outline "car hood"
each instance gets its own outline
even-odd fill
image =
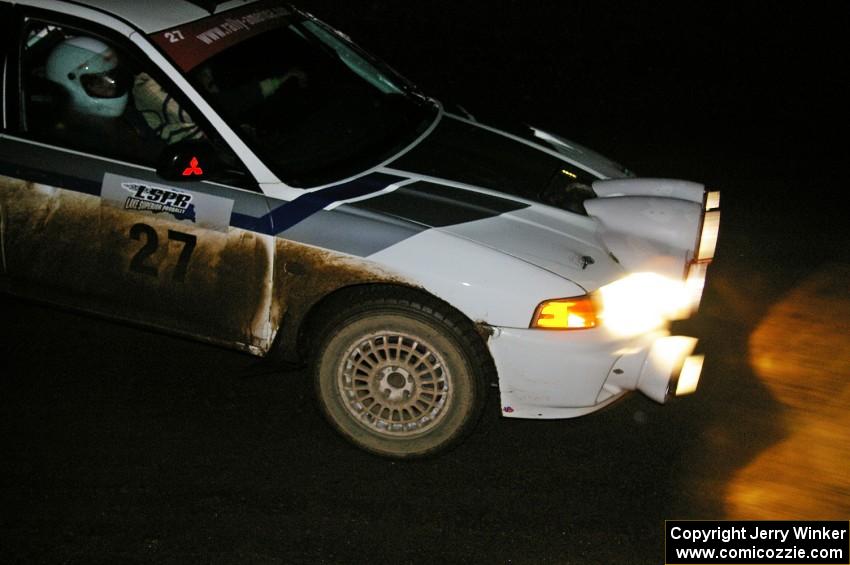
[[[583,205],[575,209],[552,202],[550,196],[565,192],[578,183],[593,197],[590,185],[601,178],[627,176],[614,163],[586,149],[527,127],[526,138],[445,113],[435,129],[415,146],[368,177],[353,183],[386,187],[333,210],[321,212],[285,231],[286,237],[364,257],[373,257],[424,231],[438,232],[513,258],[566,279],[589,292],[623,275],[623,269],[600,238],[600,223],[583,213]],[[424,253],[445,254],[445,249],[426,247]]]
[[[539,129],[526,126],[517,126],[508,132],[446,113],[432,132],[411,149],[390,163],[389,167],[425,176],[446,179],[493,190],[552,205],[549,195],[574,183],[579,183],[589,186],[596,180],[631,176],[630,172],[612,161],[580,145]]]
[[[452,234],[505,253],[563,277],[579,285],[586,291],[591,291],[622,276],[623,271],[596,235],[596,226],[567,221],[561,216],[566,214],[556,210],[548,211],[534,206],[507,213],[491,219],[441,228],[445,232]]]
[[[549,196],[576,181],[589,187],[597,179],[627,176],[627,171],[598,154],[558,137],[533,128],[517,128],[510,133],[446,113],[435,130],[412,149],[387,166],[401,176],[413,176],[421,179],[390,194],[358,203],[358,207],[406,220],[451,234],[515,257],[568,279],[590,291],[621,275],[622,270],[597,235],[599,225],[592,218],[556,208]]]
[[[511,256],[565,278],[590,291],[622,275],[623,270],[604,245],[598,235],[599,225],[594,219],[560,210],[511,195],[442,179],[431,178],[406,184],[387,194],[349,204],[361,214],[398,220],[415,225],[421,230],[435,230]]]

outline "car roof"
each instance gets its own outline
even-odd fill
[[[70,0],[56,2],[56,9],[72,14],[75,5],[93,8],[121,19],[145,33],[152,33],[194,21],[210,15],[255,2],[257,0],[230,0],[219,2],[212,0]],[[29,4],[26,0],[20,0],[16,3]],[[43,6],[43,1],[37,4]]]

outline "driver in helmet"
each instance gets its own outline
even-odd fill
[[[101,152],[106,147],[119,148],[118,153],[125,155],[158,155],[162,148],[162,140],[153,132],[132,103],[134,79],[113,48],[99,39],[87,36],[76,36],[65,39],[54,47],[46,61],[45,75],[47,79],[61,86],[68,96],[68,106],[64,115],[54,126],[56,135],[71,145],[84,150]]]
[[[91,37],[79,36],[66,39],[54,47],[47,59],[45,73],[47,79],[62,86],[69,96],[69,109],[72,114],[69,118],[90,118],[113,119],[122,116],[128,104],[129,96],[130,76],[122,71],[116,54],[113,49],[103,42]]]

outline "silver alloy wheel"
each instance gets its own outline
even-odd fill
[[[366,428],[388,437],[409,437],[424,433],[436,426],[446,415],[452,401],[451,376],[447,364],[431,344],[415,336],[398,332],[381,332],[368,335],[348,349],[343,356],[337,372],[337,385],[346,409]]]

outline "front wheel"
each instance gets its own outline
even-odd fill
[[[377,454],[397,458],[415,457],[433,454],[446,449],[463,437],[477,422],[484,400],[483,376],[487,353],[481,339],[467,320],[436,300],[419,300],[376,297],[357,302],[334,315],[325,325],[314,366],[314,377],[319,404],[328,419],[341,434],[362,448]]]

